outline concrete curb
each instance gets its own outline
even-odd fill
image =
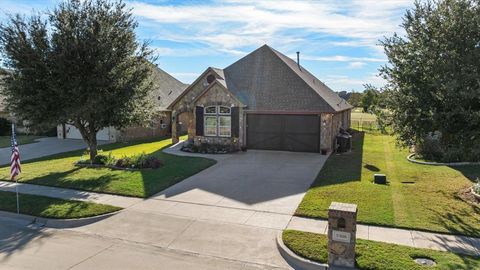
[[[28,215],[24,214],[20,214],[4,211],[0,211],[0,218],[4,218],[22,221],[27,222],[30,224],[36,223],[35,224],[47,227],[60,229],[67,228],[73,228],[88,225],[102,220],[110,217],[118,213],[123,210],[118,210],[118,211],[96,216],[83,218],[73,219],[59,219],[45,218]]]
[[[459,162],[445,163],[433,162],[421,161],[414,159],[415,153],[414,153],[407,156],[407,160],[413,163],[425,165],[442,166],[456,166],[475,165],[480,165],[480,162]]]
[[[297,255],[287,247],[283,242],[282,235],[282,230],[277,235],[276,240],[278,249],[283,258],[295,269],[300,270],[325,270],[329,269],[328,264],[323,264],[306,259],[301,257]]]
[[[472,186],[471,191],[472,193],[477,200],[480,201],[480,194],[477,194],[474,190]]]

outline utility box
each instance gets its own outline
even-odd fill
[[[335,267],[348,267],[355,268],[355,256],[356,234],[357,212],[357,205],[344,203],[332,202],[329,208],[328,215],[328,261],[329,267],[335,269]]]
[[[387,178],[385,174],[374,174],[374,183],[377,184],[386,184],[387,182]]]

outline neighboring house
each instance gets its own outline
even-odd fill
[[[97,133],[97,140],[120,141],[125,141],[138,138],[165,136],[171,134],[171,112],[167,108],[168,105],[179,96],[188,85],[182,83],[169,74],[152,64],[153,70],[154,89],[151,93],[151,97],[155,103],[155,108],[158,112],[158,116],[150,122],[142,126],[133,126],[120,130],[113,127],[108,127],[101,130]],[[57,126],[57,137],[65,139],[83,139],[78,129],[71,125],[67,124]]]
[[[199,146],[201,143],[231,145],[235,148],[263,149],[312,152],[331,151],[335,149],[335,138],[341,128],[348,129],[350,125],[351,106],[328,87],[296,62],[271,47],[264,45],[231,65],[224,69],[209,68],[198,77],[169,107],[172,111],[172,121],[178,124],[172,126],[172,137],[174,142],[178,141],[180,122],[187,122],[189,139]]]

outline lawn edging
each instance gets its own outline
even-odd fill
[[[281,255],[290,265],[296,269],[311,270],[325,270],[329,269],[328,265],[320,263],[301,257],[295,253],[291,250],[284,244],[282,234],[284,233],[280,230],[277,234],[276,241],[277,247]]]
[[[425,165],[442,166],[456,166],[475,165],[480,165],[480,162],[452,162],[450,163],[436,162],[422,161],[414,159],[414,158],[416,154],[414,153],[411,154],[407,156],[407,158],[408,161],[413,163]]]
[[[473,186],[471,189],[471,192],[478,201],[480,201],[480,194],[478,194],[475,192]]]
[[[60,219],[39,217],[31,215],[23,214],[19,214],[11,212],[0,210],[0,218],[4,218],[23,221],[29,224],[33,224],[34,223],[42,226],[59,229],[80,227],[94,223],[110,217],[118,213],[124,209],[119,209],[119,210],[112,212],[90,217],[79,218],[75,219]]]

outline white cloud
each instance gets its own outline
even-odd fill
[[[400,16],[392,16],[412,4],[414,0],[368,1],[273,1],[232,0],[213,3],[190,2],[178,5],[155,5],[132,1],[130,5],[137,17],[153,21],[158,24],[174,25],[183,29],[182,34],[174,30],[170,31],[169,36],[177,40],[201,42],[213,47],[236,51],[246,46],[256,46],[266,43],[276,46],[291,42],[298,44],[309,44],[308,35],[331,35],[347,39],[351,41],[337,41],[339,46],[344,45],[375,46],[384,35],[390,35],[395,31],[399,31]]]
[[[348,66],[348,68],[353,69],[357,69],[361,68],[367,64],[364,62],[350,62]]]
[[[180,81],[184,83],[191,83],[201,75],[200,73],[190,72],[170,72],[169,74],[174,77]]]
[[[363,85],[370,84],[377,87],[381,87],[385,85],[386,81],[375,73],[373,73],[361,78],[353,78],[349,76],[345,75],[327,75],[324,79],[325,83],[329,86],[336,91],[349,90],[354,89],[363,91],[364,89]]]
[[[314,61],[333,62],[353,62],[351,61],[358,62],[384,62],[387,60],[383,58],[359,57],[352,57],[340,55],[335,55],[333,56],[303,56],[302,59]]]

